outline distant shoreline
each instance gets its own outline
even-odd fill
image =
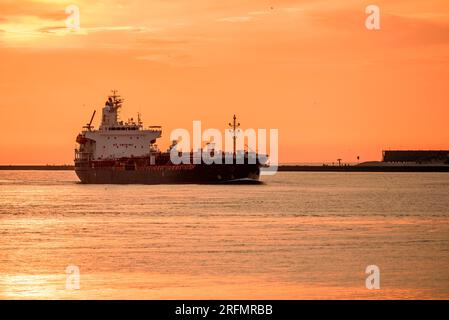
[[[51,170],[74,170],[74,165],[0,165],[0,170]]]
[[[414,166],[382,165],[376,166],[344,165],[340,166],[336,165],[324,165],[320,166],[302,165],[280,165],[277,171],[292,172],[449,172],[449,165],[418,165]]]
[[[343,165],[342,166],[334,165],[280,165],[277,171],[284,172],[449,172],[449,165],[440,165],[432,166],[434,165],[400,166],[387,166],[389,165],[375,166]],[[0,170],[37,170],[60,171],[74,171],[74,165],[0,165]]]

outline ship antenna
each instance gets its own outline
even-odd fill
[[[237,130],[240,126],[240,123],[237,123],[237,119],[235,114],[234,113],[233,119],[233,123],[229,123],[229,126],[232,128],[230,129],[233,133],[233,152],[234,158],[236,155],[236,146]]]
[[[112,97],[115,104],[116,104],[117,100],[117,99],[119,96],[117,94],[118,90],[114,89],[115,90],[111,90],[112,94]]]
[[[142,123],[143,124],[141,120],[141,115],[139,111],[137,115],[138,117],[138,126],[141,127],[142,127]]]

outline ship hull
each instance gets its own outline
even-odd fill
[[[167,165],[138,167],[118,168],[113,166],[93,167],[86,163],[75,163],[75,171],[81,183],[90,184],[190,184],[204,184],[223,183],[239,181],[247,181],[258,182],[260,174],[260,169],[258,164],[216,164],[208,165],[204,164],[192,165]]]

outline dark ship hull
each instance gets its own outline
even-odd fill
[[[136,123],[132,118],[125,122],[119,120],[118,111],[122,107],[123,99],[113,91],[102,109],[102,121],[98,130],[94,130],[92,123],[96,112],[94,111],[89,123],[83,127],[83,131],[75,138],[80,147],[75,150],[75,171],[81,182],[88,184],[168,184],[191,183],[222,183],[245,180],[252,181],[258,181],[262,164],[260,160],[267,157],[255,153],[236,149],[237,131],[240,125],[234,115],[230,130],[233,132],[233,153],[215,152],[214,143],[208,143],[206,152],[197,148],[197,152],[177,151],[178,140],[174,140],[166,152],[161,152],[157,147],[156,140],[162,136],[162,130],[160,126],[151,126],[145,129],[139,115]]]
[[[252,164],[248,163],[240,164],[181,164],[177,165],[169,163],[163,164],[149,164],[145,159],[130,160],[102,161],[75,161],[75,171],[81,182],[88,184],[183,184],[207,184],[237,182],[245,183],[252,182],[258,182],[260,174],[260,164]]]

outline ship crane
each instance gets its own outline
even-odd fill
[[[86,129],[88,129],[86,130],[91,131],[93,128],[92,124],[94,117],[96,113],[96,110],[94,110],[94,111],[91,118],[89,123],[87,124],[85,124],[87,125],[82,127]]]

